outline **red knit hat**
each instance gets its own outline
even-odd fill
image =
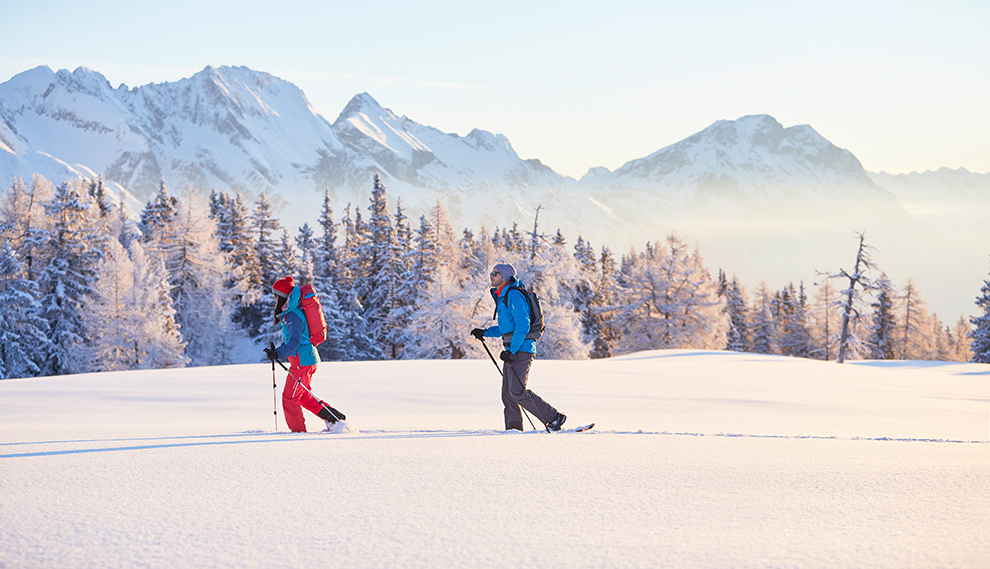
[[[294,281],[292,276],[286,276],[274,283],[273,287],[272,287],[276,294],[286,297],[289,297],[294,287]]]

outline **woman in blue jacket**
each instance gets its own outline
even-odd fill
[[[337,422],[346,420],[345,416],[311,394],[311,381],[320,360],[316,347],[310,342],[309,331],[304,313],[300,305],[301,289],[295,286],[292,276],[287,276],[276,281],[272,287],[276,298],[275,323],[281,326],[283,334],[283,343],[273,351],[269,348],[264,349],[269,358],[281,360],[286,359],[291,364],[282,395],[283,409],[287,425],[292,432],[305,432],[307,426],[301,409],[305,408],[325,421],[328,430],[335,431]]]
[[[559,431],[567,417],[527,388],[529,372],[536,353],[535,340],[526,337],[530,330],[530,311],[527,299],[520,291],[512,288],[514,284],[521,286],[515,275],[515,269],[510,264],[497,264],[490,273],[491,293],[496,302],[497,325],[486,329],[476,328],[470,333],[480,340],[484,337],[501,337],[504,348],[499,357],[503,361],[502,398],[506,430],[523,430],[520,406],[536,416],[552,431]]]

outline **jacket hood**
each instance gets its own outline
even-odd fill
[[[300,300],[301,294],[301,290],[299,286],[294,286],[283,308],[282,315],[286,314],[291,311],[299,307]]]

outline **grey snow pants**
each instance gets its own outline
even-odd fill
[[[504,407],[505,430],[523,430],[522,423],[521,406],[536,417],[540,421],[545,423],[553,421],[558,413],[556,409],[545,401],[539,396],[526,388],[528,377],[535,355],[531,353],[521,351],[512,355],[512,361],[504,362],[501,394]]]

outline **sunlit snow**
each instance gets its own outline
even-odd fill
[[[843,365],[790,358],[717,352],[657,351],[595,361],[536,361],[530,387],[568,415],[567,427],[596,422],[589,433],[502,432],[498,374],[490,360],[322,363],[313,390],[345,413],[356,432],[341,435],[287,433],[279,411],[277,433],[271,367],[261,364],[0,381],[0,567],[711,567],[986,567],[990,558],[990,365],[860,361]],[[322,421],[307,415],[311,430],[323,428]]]

